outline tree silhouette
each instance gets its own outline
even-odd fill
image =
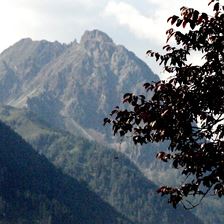
[[[183,176],[187,176],[185,182],[176,187],[163,186],[158,189],[158,193],[169,196],[169,201],[175,208],[178,203],[182,203],[185,208],[192,208],[198,205],[203,198],[209,193],[216,195],[220,197],[224,194],[224,95],[224,8],[218,0],[213,0],[209,2],[209,7],[213,7],[213,15],[202,13],[192,8],[182,7],[180,16],[171,16],[168,20],[174,28],[167,29],[167,43],[171,39],[175,40],[175,44],[172,45],[166,44],[163,48],[166,53],[162,54],[149,50],[147,54],[155,58],[165,70],[172,75],[169,79],[151,83],[145,83],[144,87],[146,91],[151,92],[151,96],[143,95],[135,95],[132,93],[126,93],[123,98],[123,102],[127,105],[125,109],[117,107],[112,111],[109,117],[104,119],[104,123],[111,123],[114,134],[124,136],[131,132],[134,144],[145,144],[151,142],[159,142],[168,141],[169,145],[168,152],[159,152],[156,157],[165,162],[171,162],[174,168],[181,170]],[[196,52],[200,52],[203,56],[203,64],[200,66],[189,63],[189,57]],[[192,204],[189,200],[191,195],[200,197],[199,203]],[[183,33],[180,28],[185,28]]]

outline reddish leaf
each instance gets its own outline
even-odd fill
[[[219,11],[219,3],[216,3],[214,6],[213,11]]]
[[[172,18],[171,22],[171,26],[172,25],[176,22],[179,17],[174,15]]]
[[[208,4],[208,6],[215,1],[213,0],[211,0]]]
[[[177,28],[178,27],[182,24],[183,20],[179,19],[178,19],[176,23]]]
[[[200,16],[197,21],[198,26],[200,23],[201,25],[201,23],[203,19],[203,18],[204,17]]]
[[[187,20],[184,20],[182,24],[183,28],[185,28],[187,23]]]

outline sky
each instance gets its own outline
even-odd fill
[[[35,40],[40,40],[44,39],[50,41],[58,41],[64,43],[69,43],[75,40],[79,41],[85,30],[89,30],[98,29],[108,34],[113,39],[115,43],[123,45],[133,52],[150,66],[154,72],[160,75],[161,70],[152,59],[146,56],[145,52],[150,49],[159,51],[165,43],[166,39],[165,31],[170,27],[166,21],[168,17],[175,14],[179,15],[179,9],[183,6],[192,7],[201,11],[206,11],[208,8],[208,0],[1,0],[0,15],[0,27],[1,31],[0,42],[0,52],[13,44],[23,38],[29,37]]]

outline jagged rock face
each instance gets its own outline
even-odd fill
[[[46,119],[51,119],[52,115],[59,120],[63,117],[70,118],[86,128],[96,129],[100,131],[103,118],[110,112],[112,108],[120,103],[122,95],[128,91],[138,92],[142,88],[142,84],[146,81],[150,81],[159,79],[147,66],[146,64],[136,57],[133,53],[128,51],[125,47],[117,45],[104,33],[95,29],[94,31],[86,31],[82,37],[80,43],[75,42],[69,45],[63,45],[57,42],[51,43],[46,41],[34,42],[29,39],[22,40],[4,52],[0,57],[0,84],[1,88],[0,97],[0,102],[18,107],[22,107],[26,106],[31,110],[40,114],[44,114],[50,117],[43,117]],[[46,107],[45,102],[51,106]],[[8,90],[4,90],[6,85]]]
[[[25,94],[30,83],[34,78],[46,64],[53,60],[61,54],[66,48],[66,46],[57,42],[52,43],[45,41],[33,41],[28,38],[27,39],[23,39],[14,45],[3,52],[0,56],[0,101],[3,103],[10,103],[11,101],[15,101],[22,95],[20,94]]]

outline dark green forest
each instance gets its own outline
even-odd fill
[[[53,166],[45,157],[40,155],[27,143],[17,134],[7,126],[1,122],[0,127],[1,140],[0,149],[0,170],[1,174],[0,187],[0,217],[2,224],[10,224],[19,223],[23,224],[28,223],[81,223],[132,223],[128,219],[116,212],[112,207],[101,200],[96,194],[89,190],[85,183],[82,183],[64,174],[58,169]]]

